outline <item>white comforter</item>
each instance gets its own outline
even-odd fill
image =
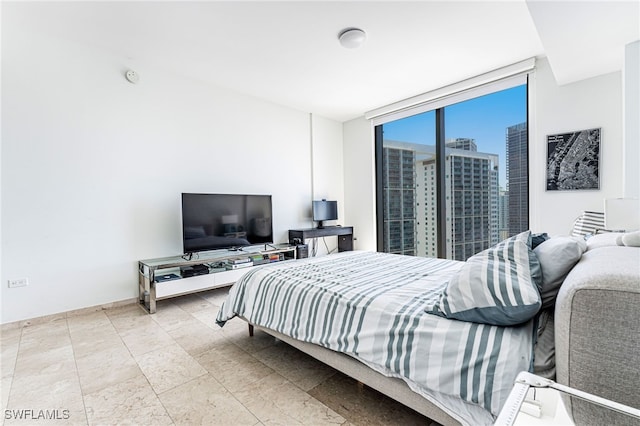
[[[219,325],[239,314],[252,323],[304,341],[316,344],[351,355],[383,374],[404,379],[412,389],[438,405],[455,418],[466,424],[490,424],[501,409],[518,373],[530,368],[533,345],[533,321],[517,327],[501,327],[450,320],[426,313],[438,299],[452,273],[457,272],[463,263],[449,260],[413,257],[371,252],[344,252],[328,256],[273,264],[253,269],[233,286],[217,317]]]

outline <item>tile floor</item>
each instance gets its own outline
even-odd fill
[[[60,315],[45,322],[19,328],[3,326],[1,335],[2,409],[4,425],[22,424],[27,425],[106,425],[110,424],[165,425],[220,424],[225,425],[296,424],[315,425],[331,424],[340,425],[429,425],[431,420],[366,387],[289,346],[261,332],[249,338],[245,321],[233,319],[222,329],[215,324],[215,317],[228,289],[218,289],[159,302],[157,314],[148,315],[136,304],[76,315]]]

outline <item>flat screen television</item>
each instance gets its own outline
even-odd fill
[[[337,207],[337,201],[328,201],[323,199],[319,201],[313,201],[313,205],[312,212],[313,220],[318,222],[318,228],[322,229],[324,226],[323,222],[329,220],[338,220]]]
[[[273,243],[272,214],[272,202],[271,195],[219,194],[182,193],[182,202],[183,250],[184,254],[219,249],[236,249],[246,246]]]

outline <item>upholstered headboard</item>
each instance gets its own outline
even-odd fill
[[[640,408],[640,306],[640,248],[610,245],[589,249],[569,274],[563,284],[558,295],[555,311],[556,361],[556,382],[563,384],[636,408]],[[563,397],[568,412],[577,424],[596,424],[639,425],[638,421],[631,418],[574,398]]]

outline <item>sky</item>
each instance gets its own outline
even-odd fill
[[[501,187],[506,188],[506,168],[505,164],[506,128],[526,121],[527,112],[526,84],[445,107],[445,139],[456,138],[474,138],[479,152],[499,154],[499,174]],[[435,145],[435,110],[388,123],[383,125],[384,139],[431,145]]]

